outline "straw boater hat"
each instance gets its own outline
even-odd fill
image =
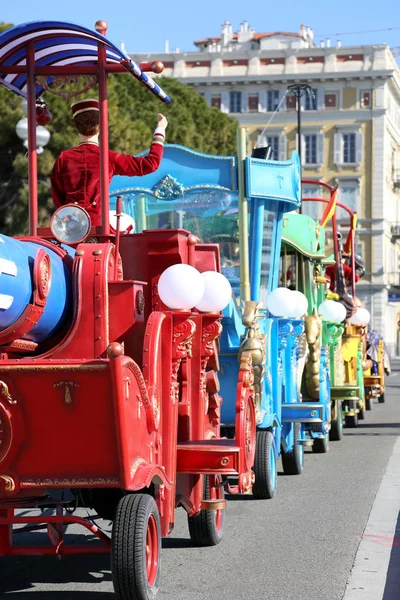
[[[99,111],[99,102],[94,99],[87,99],[81,100],[76,102],[71,105],[72,114],[73,118],[82,113],[86,111],[92,110]]]

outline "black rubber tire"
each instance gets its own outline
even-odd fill
[[[345,415],[345,423],[346,427],[351,428],[356,428],[358,425],[358,415],[356,412],[356,414],[351,416]]]
[[[361,409],[359,410],[358,415],[358,420],[360,421],[365,419],[365,400],[364,398],[364,403]]]
[[[329,436],[328,434],[321,438],[317,438],[313,440],[313,442],[312,449],[313,453],[324,453],[328,452],[329,448]]]
[[[276,453],[275,456],[275,465],[273,465],[273,471],[275,474],[275,483],[273,478],[271,475],[271,457],[270,459],[271,446],[274,442],[273,434],[267,430],[258,430],[256,436],[256,448],[254,469],[255,477],[255,482],[252,489],[254,497],[258,499],[270,499],[276,496]]]
[[[383,392],[378,398],[378,402],[381,403],[385,403],[385,396]]]
[[[372,397],[370,394],[371,392],[369,388],[366,388],[365,391],[365,408],[367,411],[371,411],[373,406]]]
[[[211,510],[202,510],[196,515],[192,516],[188,516],[188,522],[190,538],[194,544],[199,547],[208,547],[217,545],[222,540],[223,527],[225,514],[225,510],[221,508],[221,522],[219,528],[217,526],[217,511]],[[209,476],[204,476],[204,499],[210,499]],[[221,496],[221,499],[224,499],[224,488],[219,488]]]
[[[300,435],[301,429],[301,423],[294,423],[294,438],[295,442],[291,451],[287,452],[282,452],[281,454],[283,470],[286,475],[298,475],[302,473],[304,469],[304,451],[302,446],[297,441]]]
[[[329,441],[340,441],[343,436],[343,420],[342,405],[341,400],[337,401],[336,415],[337,413],[337,419],[331,421],[331,428],[329,434]]]
[[[149,494],[130,494],[123,497],[118,504],[113,525],[111,547],[111,567],[113,583],[116,596],[119,600],[153,600],[158,593],[161,561],[161,530],[159,513],[155,500]],[[156,524],[158,544],[158,563],[156,575],[153,584],[149,585],[146,566],[146,549],[148,524],[150,519]]]

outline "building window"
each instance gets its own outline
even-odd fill
[[[314,89],[310,93],[306,93],[304,97],[304,110],[316,110],[317,108],[317,91],[318,90]]]
[[[235,92],[230,92],[230,97],[229,112],[234,113],[241,113],[242,111],[242,93],[237,91],[233,91]]]
[[[268,90],[267,93],[267,112],[271,112],[275,111],[278,107],[279,103],[279,91],[275,90]]]
[[[304,160],[305,164],[317,164],[317,135],[313,134],[311,135],[305,135],[304,138],[305,147],[304,150],[304,155],[305,159]]]
[[[211,100],[211,106],[214,107],[221,108],[221,96],[219,95],[212,95]]]
[[[340,181],[338,191],[338,201],[345,206],[354,212],[358,212],[359,208],[359,201],[360,191],[359,182],[356,180],[350,180],[346,181]],[[338,207],[337,210],[337,215],[338,219],[343,219],[348,220],[348,214],[345,210]]]
[[[334,162],[339,168],[345,166],[352,165],[356,166],[362,164],[362,152],[363,138],[362,134],[348,129],[334,134]]]
[[[347,133],[343,135],[343,163],[347,164],[350,163],[354,164],[356,161],[356,133]]]
[[[266,139],[266,143],[270,146],[271,146],[273,153],[271,158],[274,160],[279,160],[279,136],[267,136]]]
[[[302,213],[307,215],[315,220],[319,220],[322,215],[322,203],[315,201],[306,202],[308,201],[302,203]],[[320,188],[315,185],[302,185],[302,198],[319,197],[321,196]]]
[[[253,94],[248,96],[248,110],[251,112],[258,112],[258,108],[259,102],[258,94]]]
[[[338,104],[338,96],[336,92],[328,92],[326,93],[325,94],[325,107],[326,109],[333,108],[337,108]]]
[[[286,106],[287,110],[296,110],[296,96],[292,95],[287,95],[286,98]]]
[[[361,94],[361,100],[360,102],[361,108],[371,108],[371,103],[372,105],[371,98],[371,92],[369,91],[362,91]]]

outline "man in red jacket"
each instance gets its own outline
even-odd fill
[[[56,207],[72,203],[77,204],[87,210],[94,226],[101,225],[100,186],[99,113],[99,104],[97,100],[87,99],[72,104],[73,120],[79,134],[80,140],[79,145],[61,153],[55,163],[50,177],[53,201]],[[114,175],[141,176],[156,171],[160,164],[163,154],[163,146],[165,138],[165,130],[168,124],[167,120],[162,114],[158,114],[158,122],[153,137],[149,152],[146,157],[136,157],[129,155],[117,153],[109,150],[109,182]]]

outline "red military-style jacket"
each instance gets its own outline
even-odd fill
[[[96,226],[101,224],[100,187],[100,147],[95,143],[84,142],[77,146],[61,153],[55,163],[50,177],[53,201],[56,207],[71,203],[76,203],[87,211],[91,217],[92,225]],[[163,144],[158,142],[152,142],[148,155],[144,157],[136,157],[117,153],[109,150],[109,183],[114,175],[141,176],[154,172],[159,167],[163,154]]]

